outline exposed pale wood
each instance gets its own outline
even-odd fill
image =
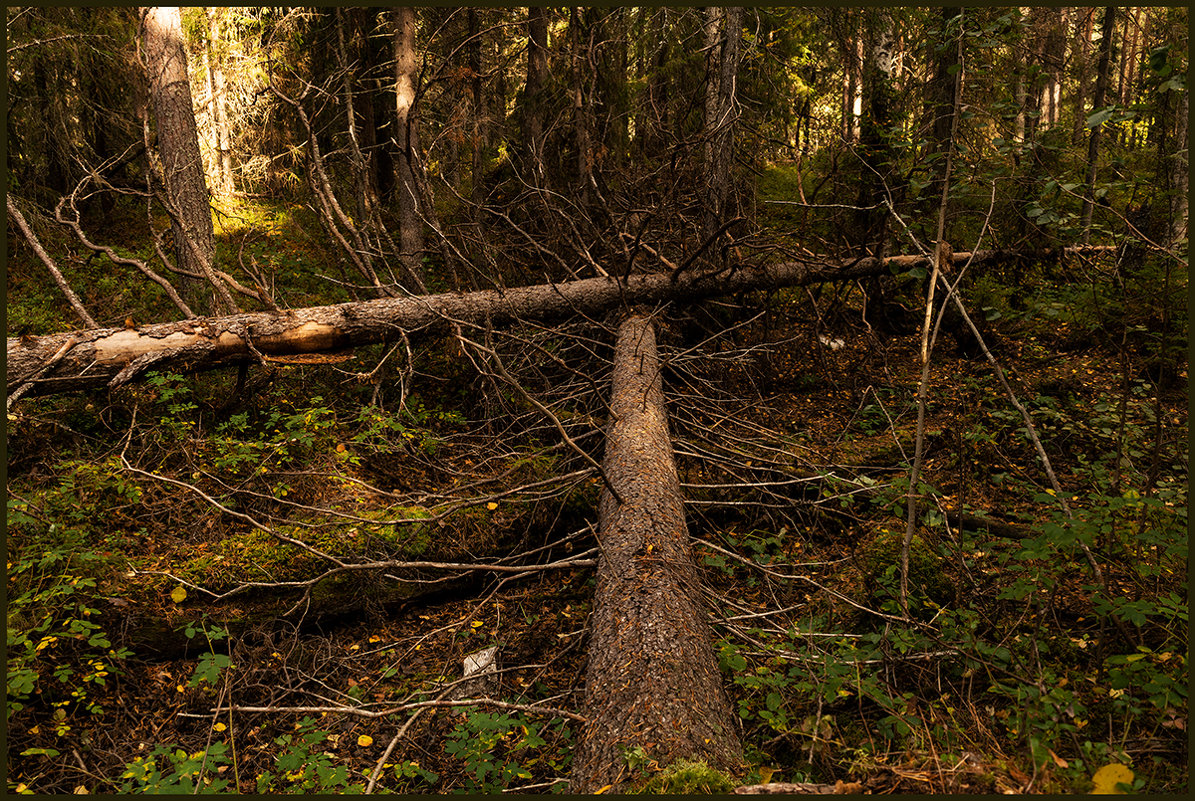
[[[637,274],[622,280],[604,277],[499,290],[371,300],[291,310],[282,313],[258,312],[147,325],[134,329],[112,328],[7,339],[7,385],[10,390],[38,372],[70,337],[76,345],[60,362],[33,382],[29,395],[43,395],[118,385],[138,378],[148,369],[194,372],[256,359],[330,351],[445,332],[452,321],[499,327],[525,321],[547,322],[580,316],[599,316],[625,305],[689,302],[744,291],[844,280],[929,265],[927,257],[897,256],[882,261],[867,257],[846,265],[821,259],[764,266],[744,266],[711,273],[682,271],[678,274]],[[954,252],[953,263],[1018,257],[1002,251]],[[1060,251],[1038,255],[1055,258]]]

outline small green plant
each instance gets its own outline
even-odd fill
[[[132,654],[126,648],[114,649],[109,638],[96,621],[100,611],[94,604],[97,581],[92,572],[99,558],[85,548],[81,531],[45,524],[26,515],[20,503],[10,500],[8,505],[11,557],[7,567],[8,602],[7,619],[7,716],[11,719],[35,693],[55,706],[54,727],[61,735],[70,730],[67,708],[80,708],[93,715],[103,714],[102,706],[88,695],[91,688],[105,686],[109,677],[120,672],[117,665]],[[42,547],[12,547],[23,538],[13,537],[14,529],[41,529]],[[57,538],[58,544],[47,544]]]
[[[467,706],[464,712],[465,719],[449,734],[445,747],[446,753],[462,761],[466,772],[466,786],[458,792],[473,793],[500,792],[511,787],[512,781],[532,779],[531,768],[541,763],[556,771],[565,771],[570,758],[555,751],[541,752],[547,741],[541,734],[541,728],[518,715],[482,712]],[[566,739],[572,735],[561,719],[548,723],[546,728],[556,728]]]
[[[121,777],[122,781],[120,792],[126,794],[179,794],[216,793],[225,791],[229,788],[230,780],[222,775],[222,767],[229,765],[228,744],[224,742],[214,742],[207,749],[191,753],[179,747],[159,745],[152,750],[148,756],[138,757],[128,764]]]
[[[645,794],[687,795],[692,794],[726,794],[733,790],[735,783],[725,774],[711,767],[703,760],[695,761],[680,759],[671,765],[655,774],[644,784],[639,792]]]

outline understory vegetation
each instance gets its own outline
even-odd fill
[[[647,742],[623,754],[626,789],[644,794],[718,793],[769,782],[870,793],[1188,792],[1188,283],[1185,197],[1186,13],[1179,9],[1096,10],[1068,21],[1087,47],[1048,82],[1048,26],[1055,10],[754,9],[743,19],[716,9],[641,9],[420,9],[415,108],[424,132],[404,179],[394,133],[399,16],[373,9],[189,9],[183,17],[194,86],[219,61],[227,74],[231,145],[214,134],[217,103],[200,102],[217,271],[242,283],[236,309],[282,316],[307,306],[403,298],[412,275],[432,294],[690,269],[713,276],[785,262],[846,266],[869,257],[986,252],[983,258],[941,261],[968,317],[935,295],[924,379],[921,334],[934,269],[895,265],[885,274],[651,308],[681,493],[717,658],[746,757],[736,772],[687,759],[660,765]],[[450,321],[443,335],[398,328],[381,345],[256,358],[202,373],[177,360],[115,388],[39,395],[36,376],[10,377],[6,434],[7,790],[12,793],[566,793],[583,723],[589,616],[594,606],[613,341],[623,309],[546,324]],[[153,264],[211,307],[192,322],[226,319],[211,288],[171,264],[175,228],[148,131],[105,69],[134,72],[137,30],[123,10],[9,10],[10,154],[7,302],[8,350],[81,325],[21,224],[56,261],[96,327],[127,332],[180,317],[180,305],[133,264]],[[1121,60],[1122,92],[1095,88],[1101,16],[1120,42],[1098,70],[1105,85]],[[900,40],[903,68],[881,76],[873,52]],[[704,119],[723,99],[730,124]],[[540,73],[529,63],[541,24]],[[237,164],[214,189],[222,157]]]
[[[337,565],[371,561],[461,563],[548,547],[551,561],[593,554],[591,520],[599,486],[522,399],[489,386],[438,343],[418,350],[403,374],[364,384],[352,367],[386,355],[359,353],[351,365],[254,368],[240,397],[232,396],[235,375],[160,375],[123,392],[34,400],[9,417],[8,584],[8,717],[12,790],[171,791],[360,792],[380,765],[379,787],[404,793],[564,787],[576,722],[529,709],[419,706],[443,697],[466,655],[496,645],[504,667],[489,698],[567,708],[576,696],[593,569],[580,566],[504,580],[462,570],[456,579],[408,568],[397,581],[383,569],[337,572]],[[816,300],[798,289],[758,298],[766,318],[694,351],[677,336],[666,350],[674,438],[724,671],[751,763],[733,781],[867,781],[925,791],[999,792],[1032,779],[1037,790],[1083,791],[1103,765],[1129,765],[1134,789],[1156,792],[1185,784],[1187,677],[1187,495],[1185,363],[1173,364],[1174,383],[1160,385],[1146,365],[1156,350],[1119,304],[1090,302],[1089,272],[1107,268],[1098,259],[1017,272],[1020,285],[1049,287],[1029,296],[993,270],[973,290],[992,317],[989,332],[1052,458],[1067,497],[1057,498],[1040,475],[1022,422],[985,364],[947,356],[934,360],[929,407],[929,458],[917,492],[925,499],[910,557],[910,622],[898,607],[899,559],[915,411],[914,336],[875,338],[858,321],[861,292],[846,286]],[[588,386],[543,378],[542,392],[579,428],[600,412],[601,374]],[[831,317],[843,349],[820,347],[813,322]],[[658,790],[660,766],[628,753],[628,766]],[[208,713],[230,703],[248,707],[317,707],[321,711]],[[537,346],[586,364],[551,332],[537,333]],[[264,219],[286,211],[252,203],[238,213]],[[15,313],[38,308],[38,294],[23,286]],[[302,254],[303,243],[282,231],[274,247]],[[459,477],[480,475],[467,496],[453,491]],[[374,718],[327,710],[336,707],[395,713]],[[391,736],[409,726],[397,749],[381,759]],[[1102,568],[1102,581],[1092,575],[1083,544]],[[1108,345],[1116,325],[1131,345]]]

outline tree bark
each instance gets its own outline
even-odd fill
[[[548,78],[548,9],[537,6],[528,8],[527,29],[528,33],[526,81],[523,96],[523,112],[524,146],[530,154],[531,171],[539,183],[545,182],[543,162],[544,112],[543,88]]]
[[[1087,244],[1090,240],[1090,231],[1092,223],[1094,206],[1094,187],[1097,173],[1099,144],[1103,122],[1091,127],[1087,158],[1087,169],[1085,185],[1085,194],[1081,211],[1082,243]],[[1093,102],[1093,113],[1104,105],[1109,84],[1109,76],[1115,21],[1115,7],[1106,7],[1102,25],[1102,39]]]
[[[209,79],[212,94],[210,106],[212,112],[213,142],[218,179],[217,186],[220,193],[227,195],[235,192],[226,99],[226,82],[221,52],[218,10],[214,7],[207,7],[207,16],[209,27],[208,46],[206,50]]]
[[[707,73],[704,126],[706,183],[709,192],[703,220],[702,240],[713,236],[729,215],[726,208],[730,195],[731,176],[730,171],[734,158],[735,108],[743,9],[739,7],[710,7],[706,9],[705,42],[707,53]]]
[[[7,384],[10,392],[45,365],[69,339],[76,343],[31,389],[29,395],[45,395],[120,385],[137,378],[147,369],[197,372],[261,357],[268,359],[322,353],[381,342],[407,335],[409,339],[446,332],[453,321],[499,327],[523,321],[549,322],[581,315],[596,316],[624,305],[691,302],[724,294],[852,279],[933,265],[928,257],[897,256],[882,260],[863,258],[846,265],[835,261],[785,263],[761,267],[747,266],[709,273],[634,274],[621,281],[606,277],[506,289],[370,300],[284,311],[245,313],[219,318],[196,318],[129,329],[109,328],[7,340]],[[1018,256],[1004,251],[953,252],[952,263],[995,261]],[[1068,248],[1035,255],[1049,259],[1065,252],[1102,250]]]
[[[933,167],[934,180],[926,194],[926,198],[935,200],[941,197],[945,172],[946,154],[951,145],[951,133],[955,98],[954,93],[956,82],[950,68],[960,69],[955,42],[950,33],[950,22],[960,15],[960,7],[944,6],[941,10],[941,39],[930,47],[934,48],[933,75],[927,86],[927,110],[930,117],[927,126],[927,150],[929,154],[937,154],[938,158]]]
[[[595,167],[593,94],[597,76],[592,68],[596,18],[593,9],[570,8],[569,32],[572,38],[571,57],[573,122],[576,151],[576,172],[582,205],[587,207],[592,199],[593,172]]]
[[[209,312],[230,311],[227,300],[221,303],[224,293],[216,295],[217,278],[211,273],[215,250],[213,227],[194,114],[179,7],[150,7],[142,9],[142,28],[144,39],[146,65],[166,192],[178,215],[172,226],[178,264],[181,269],[208,277],[208,287],[202,281],[184,279],[184,295],[191,307]]]
[[[484,186],[483,147],[485,143],[485,111],[483,106],[481,72],[482,72],[481,39],[478,11],[475,7],[469,7],[466,12],[468,35],[468,42],[465,48],[468,68],[472,107],[471,156],[471,200],[476,204],[482,203]]]
[[[626,765],[626,752],[639,747],[663,767],[680,758],[701,759],[716,768],[733,772],[742,767],[743,751],[711,642],[713,636],[700,603],[700,583],[692,555],[668,427],[654,329],[650,317],[635,314],[621,324],[615,349],[611,410],[613,421],[608,434],[603,468],[622,502],[607,487],[598,503],[601,547],[593,612],[590,617],[585,702],[587,719],[574,755],[571,792],[620,791],[635,774]]]
[[[415,172],[419,167],[417,150],[419,146],[418,128],[414,108],[418,75],[418,61],[416,53],[416,20],[414,7],[395,7],[394,12],[394,47],[396,67],[396,102],[397,124],[395,139],[398,145],[397,184],[399,207],[400,258],[407,270],[422,282],[422,259],[424,250],[423,221],[419,212],[420,189],[417,183]]]

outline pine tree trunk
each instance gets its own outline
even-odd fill
[[[146,64],[166,193],[179,216],[172,226],[179,268],[208,278],[206,283],[201,279],[185,279],[183,295],[192,308],[212,313],[232,311],[233,307],[226,291],[216,295],[216,280],[211,271],[215,252],[213,227],[195,120],[179,9],[175,7],[143,8],[143,28]]]
[[[471,198],[474,203],[480,203],[483,197],[484,185],[483,150],[485,134],[485,111],[483,106],[481,73],[482,69],[480,28],[477,8],[469,7],[466,13],[467,29],[469,40],[465,48],[469,73],[469,83],[472,107],[471,156]]]
[[[621,324],[615,349],[610,425],[603,468],[619,498],[604,489],[599,504],[601,555],[590,625],[584,707],[588,719],[574,755],[571,789],[572,793],[617,792],[636,776],[626,765],[626,754],[636,748],[663,767],[680,758],[705,760],[712,767],[733,772],[742,767],[743,753],[734,716],[724,688],[701,598],[700,581],[693,559],[669,433],[653,324],[649,316],[634,315]]]
[[[1188,144],[1189,112],[1189,94],[1184,90],[1179,101],[1174,153],[1171,169],[1170,187],[1171,193],[1169,198],[1170,212],[1168,246],[1175,248],[1188,237],[1189,169]]]
[[[524,146],[530,154],[532,173],[540,183],[545,180],[543,154],[545,132],[544,127],[543,87],[548,77],[547,33],[548,9],[538,6],[528,8],[527,30],[528,34],[527,59],[527,70],[523,98],[523,114]]]
[[[217,163],[218,189],[221,194],[232,194],[235,190],[235,182],[233,173],[229,126],[227,113],[226,80],[221,56],[219,22],[216,8],[208,7],[209,36],[207,53],[212,95],[212,122],[215,133],[213,137]]]
[[[416,47],[416,20],[414,7],[395,7],[394,12],[394,44],[396,79],[396,124],[395,137],[398,147],[396,191],[398,195],[400,259],[407,271],[421,281],[423,277],[422,262],[424,251],[423,223],[420,213],[420,190],[415,172],[419,167],[418,154],[419,142],[418,127],[414,107],[418,74],[418,61]]]
[[[734,157],[735,108],[743,11],[741,7],[710,7],[706,9],[705,34],[705,47],[707,51],[707,72],[704,127],[705,153],[705,176],[708,193],[704,211],[702,236],[703,240],[711,237],[729,216],[727,207],[731,194],[731,167]]]

